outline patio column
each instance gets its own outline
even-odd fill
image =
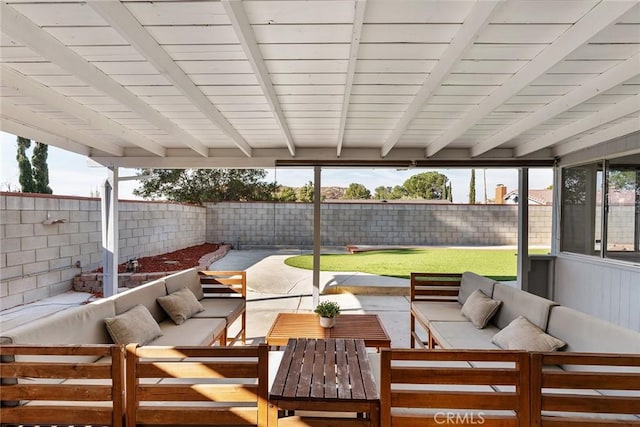
[[[103,270],[103,296],[108,297],[116,294],[118,287],[118,240],[119,235],[118,226],[119,217],[118,210],[118,167],[108,167],[108,175],[103,188],[101,204],[102,220]]]
[[[523,167],[518,169],[518,240],[517,251],[518,255],[517,260],[517,277],[518,287],[523,290],[528,291],[529,256],[528,253],[528,224],[529,220],[528,203],[529,179],[529,168]]]
[[[313,279],[312,302],[313,309],[317,306],[319,302],[320,272],[321,233],[321,204],[321,166],[314,166],[314,210],[313,233]]]

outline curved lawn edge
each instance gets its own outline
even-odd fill
[[[420,272],[461,273],[465,271],[473,271],[479,274],[501,281],[516,280],[516,249],[441,248],[431,248],[427,249],[395,249],[363,252],[351,254],[321,254],[320,271],[347,272],[358,272],[400,278],[410,278],[411,272]],[[313,270],[313,255],[299,255],[285,259],[285,264],[292,267]],[[549,251],[545,249],[531,249],[530,254],[544,254]]]

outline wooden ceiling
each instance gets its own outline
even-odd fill
[[[0,129],[91,157],[103,165],[133,167],[266,167],[279,163],[380,163],[431,161],[447,164],[549,161],[640,130],[640,2],[579,0],[485,1],[369,0],[283,1],[7,1],[1,3],[0,78],[1,88]]]

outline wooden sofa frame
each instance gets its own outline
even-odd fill
[[[187,425],[236,425],[266,427],[268,420],[268,349],[267,345],[240,347],[178,347],[140,346],[131,343],[127,346],[126,365],[127,372],[126,387],[126,427],[142,425],[168,425],[172,426]]]
[[[0,345],[0,354],[4,363],[0,363],[0,376],[3,382],[0,396],[3,405],[0,409],[0,422],[4,425],[95,425],[119,427],[123,426],[124,408],[124,347],[117,345],[44,346],[17,345]],[[48,361],[10,361],[16,357],[37,360],[43,357]],[[99,361],[91,362],[77,361],[86,357]],[[19,404],[28,400],[31,404]]]
[[[224,336],[219,338],[221,346],[233,345],[240,340],[244,346],[246,343],[246,271],[200,271],[199,275],[205,298],[239,298],[243,300],[244,307],[241,312],[234,317],[227,319],[227,324],[225,330]],[[240,331],[232,337],[229,337],[229,328],[239,317],[241,321]]]
[[[452,273],[418,273],[412,272],[410,280],[410,302],[411,306],[410,315],[410,347],[415,348],[417,344],[419,347],[432,349],[438,344],[430,331],[429,326],[417,318],[413,310],[413,303],[422,301],[447,302],[453,302],[457,301],[458,296],[461,284],[462,274]],[[423,341],[416,331],[416,321],[423,329],[427,335],[427,340]]]
[[[130,427],[140,424],[163,425],[245,425],[265,427],[268,422],[268,349],[266,345],[255,347],[141,347],[132,343],[125,352],[123,346],[112,345],[51,346],[0,345],[0,372],[3,382],[0,394],[3,402],[19,400],[40,400],[40,405],[4,406],[0,408],[0,425],[95,425],[121,427],[124,422]],[[559,427],[564,426],[640,426],[640,354],[534,353],[494,350],[455,350],[381,349],[380,426],[440,426],[449,414],[460,415],[453,421],[481,422],[471,414],[487,411],[482,417],[482,425]],[[17,378],[74,379],[62,384],[14,384]],[[10,362],[16,356],[51,358],[48,362]],[[627,415],[627,420],[595,419],[591,416],[608,413]],[[143,407],[145,402],[191,402],[187,405]],[[466,386],[458,390],[437,389],[419,390],[429,384],[437,386]],[[219,401],[217,406],[198,409],[193,406],[206,401]],[[97,362],[78,362],[77,357],[104,358]],[[490,411],[504,409],[514,411],[506,415],[494,415]],[[473,389],[487,386],[511,389],[490,391]],[[212,378],[225,378],[227,384],[211,384]],[[566,370],[544,369],[546,365],[561,366]],[[459,365],[470,361],[480,364],[473,367]],[[442,411],[438,419],[429,409]],[[76,361],[64,361],[64,357],[74,357]],[[599,391],[588,394],[579,393],[584,390]],[[127,376],[124,382],[125,360]],[[93,404],[102,400],[103,406]],[[214,362],[209,358],[221,358]]]
[[[476,424],[486,426],[532,426],[553,427],[576,426],[640,426],[640,354],[562,353],[530,353],[522,351],[482,350],[453,350],[383,349],[381,354],[380,403],[381,427],[437,426],[447,424]],[[465,386],[452,390],[426,390],[428,385]],[[490,386],[494,391],[475,390],[469,386]],[[453,366],[457,363],[474,362],[474,367]],[[491,411],[506,410],[514,411],[508,415]],[[596,418],[604,414],[614,414],[611,418]],[[562,365],[566,370],[556,369]]]

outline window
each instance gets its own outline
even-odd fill
[[[605,256],[624,260],[628,259],[640,261],[640,235],[639,231],[640,199],[640,166],[636,165],[615,164],[611,162],[607,177],[607,203],[605,208],[606,216],[606,230],[607,242]]]
[[[636,155],[595,163],[562,169],[561,208],[561,251],[606,257],[636,262],[640,261],[640,155]]]

